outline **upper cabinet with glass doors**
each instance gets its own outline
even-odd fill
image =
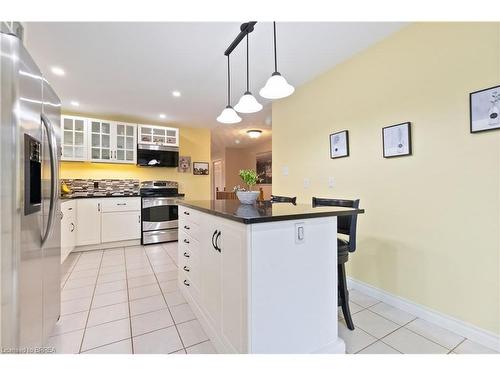
[[[145,125],[139,125],[138,131],[139,133],[139,143],[151,144],[169,146],[179,146],[179,129],[161,126]]]
[[[98,162],[125,163],[136,164],[136,125],[122,122],[117,122],[93,119],[90,119],[90,161]]]
[[[88,119],[82,117],[72,116],[61,116],[62,130],[62,153],[61,160],[70,161],[86,161],[88,158],[87,141]]]
[[[62,115],[62,119],[63,129],[62,160],[67,161],[84,161],[114,163],[136,164],[137,125],[129,123]]]

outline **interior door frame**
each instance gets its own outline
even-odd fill
[[[212,199],[216,200],[216,195],[215,176],[215,164],[220,162],[221,164],[221,178],[224,184],[225,182],[225,178],[223,170],[224,164],[224,160],[222,159],[214,159],[216,160],[212,160],[211,165],[212,169],[211,188],[211,195]]]

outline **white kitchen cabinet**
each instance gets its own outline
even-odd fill
[[[232,206],[215,202],[210,205],[200,204],[200,210],[193,204],[188,207],[179,204],[179,265],[186,261],[182,258],[196,252],[188,250],[180,240],[198,241],[198,266],[186,273],[180,267],[178,282],[181,291],[219,353],[345,353],[345,344],[338,336],[337,307],[337,215],[345,214],[345,210],[333,211],[329,217],[316,216],[316,212],[304,213],[302,206],[295,214],[290,206],[276,206],[263,222],[248,221],[232,211]],[[241,206],[239,211],[253,215],[256,210],[253,206]],[[200,295],[194,287],[195,273],[199,276]],[[220,216],[234,217],[234,220]],[[289,219],[291,212],[295,218]]]
[[[160,126],[146,125],[140,124],[138,128],[139,137],[138,135],[139,143],[160,145],[173,146],[179,146],[179,129],[175,128]]]
[[[76,233],[76,246],[89,246],[121,241],[138,240],[141,236],[141,212],[140,197],[112,197],[108,198],[83,198],[72,201],[76,203],[76,217],[75,221]]]
[[[76,220],[77,224],[76,245],[79,246],[101,244],[101,200],[97,198],[84,198],[76,200]]]
[[[76,244],[76,202],[73,200],[65,200],[67,201],[62,201],[61,206],[62,217],[61,224],[61,263],[63,263],[71,251],[75,248]]]
[[[86,161],[88,157],[87,143],[88,125],[88,119],[86,118],[75,116],[70,116],[62,115],[61,120],[63,130],[62,137],[62,153],[61,160],[66,161]]]
[[[137,126],[135,124],[131,124],[122,122],[116,122],[112,127],[112,133],[113,157],[115,162],[120,163],[125,163],[136,164],[136,153],[137,145],[136,130]]]

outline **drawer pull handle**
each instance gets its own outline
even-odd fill
[[[69,223],[71,224],[71,228],[70,232],[73,232],[75,228],[75,227],[74,223]]]
[[[186,215],[190,215],[190,213],[186,211],[184,211],[185,216]]]
[[[187,280],[185,280],[183,281],[184,285],[189,286],[191,285],[189,284],[191,283],[187,282]]]
[[[186,239],[184,239],[183,242],[187,244],[188,244],[190,243],[191,242]]]
[[[191,256],[186,252],[185,251],[183,255],[187,258],[188,258]]]
[[[190,228],[190,227],[185,225],[184,228],[184,229],[189,230]]]
[[[72,207],[69,207],[67,208],[69,211],[73,209]]]
[[[128,204],[126,203],[117,203],[117,206],[125,206]]]
[[[190,272],[190,271],[189,267],[185,266],[183,268],[184,271],[189,272]]]

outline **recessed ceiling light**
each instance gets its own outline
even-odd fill
[[[62,68],[55,66],[51,68],[52,73],[59,76],[63,76],[65,75],[65,71]]]
[[[78,107],[80,105],[78,101],[72,101],[69,103],[73,106]]]
[[[236,144],[240,144],[240,140],[238,139],[236,139],[235,142]]]
[[[248,130],[247,133],[250,138],[259,138],[261,136],[262,132],[261,130]]]
[[[180,97],[181,95],[182,94],[178,91],[176,90],[172,92],[172,95],[175,97]]]
[[[162,119],[165,119],[166,117],[166,115],[165,114],[161,114],[158,116]]]

